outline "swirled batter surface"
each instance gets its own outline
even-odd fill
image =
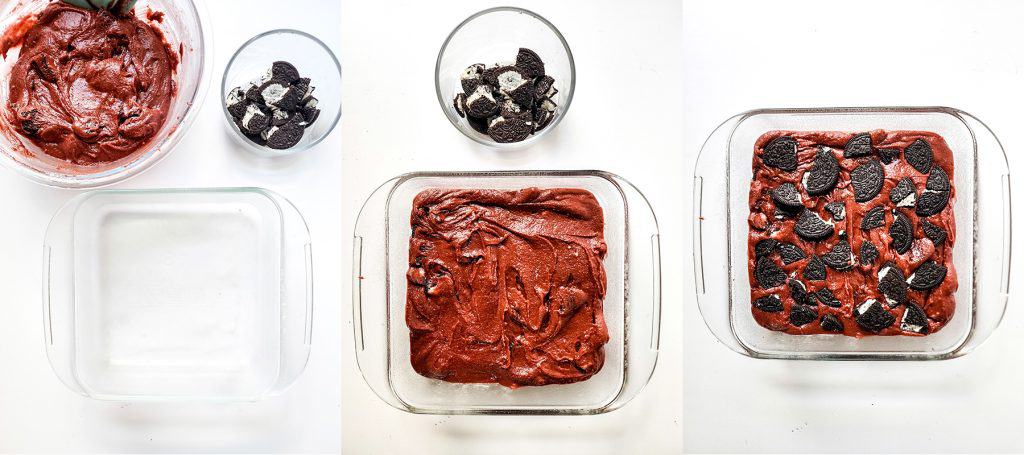
[[[411,214],[412,236],[410,240],[406,319],[411,332],[411,361],[415,370],[424,376],[457,383],[498,383],[510,387],[576,382],[590,378],[602,368],[605,358],[603,346],[610,340],[602,309],[607,283],[603,262],[606,252],[603,211],[595,197],[587,190],[527,188],[519,191],[464,189],[428,189],[416,196]]]
[[[23,37],[5,33],[3,52],[20,42],[21,49],[9,79],[10,100],[8,116],[16,131],[38,146],[48,155],[80,165],[112,162],[133,154],[151,141],[165,123],[176,90],[173,77],[178,58],[169,50],[161,33],[151,25],[131,15],[116,16],[106,11],[89,11],[57,1],[17,28],[25,28]]]

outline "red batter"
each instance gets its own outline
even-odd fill
[[[5,57],[9,48],[21,44],[20,53],[9,79],[10,98],[7,116],[16,131],[41,148],[48,155],[80,165],[107,163],[129,156],[150,142],[165,123],[176,89],[173,77],[178,58],[169,49],[160,31],[131,15],[115,16],[106,11],[89,11],[55,1],[35,17],[29,18],[8,30],[0,41]]]
[[[415,198],[411,218],[413,232],[410,242],[406,319],[411,332],[411,361],[415,370],[424,376],[457,383],[499,383],[508,387],[578,382],[590,378],[603,367],[605,356],[603,346],[610,340],[602,311],[607,281],[602,261],[606,253],[603,212],[594,195],[582,189],[526,189],[517,191],[426,189]]]
[[[760,325],[769,329],[799,335],[828,333],[822,328],[821,316],[832,315],[843,324],[842,334],[855,337],[871,335],[925,335],[939,330],[953,317],[955,307],[954,294],[958,287],[953,261],[953,249],[956,239],[954,212],[955,190],[950,181],[949,202],[939,213],[929,216],[919,216],[913,207],[898,207],[890,201],[889,193],[904,176],[912,179],[919,192],[925,188],[929,176],[909,165],[905,149],[919,139],[929,144],[934,155],[933,168],[941,168],[952,179],[954,168],[952,152],[942,137],[931,132],[874,130],[869,132],[873,146],[870,156],[845,159],[843,149],[856,133],[772,131],[764,134],[756,142],[753,161],[753,178],[750,189],[749,243],[748,248],[751,302],[770,295],[780,297],[782,311],[764,311],[752,306],[753,316]],[[879,289],[879,272],[885,263],[894,263],[907,278],[928,259],[947,268],[944,282],[929,290],[907,290],[907,300],[920,306],[927,316],[927,327],[917,333],[901,329],[901,322],[908,305],[889,305]],[[771,190],[786,182],[794,184],[799,188],[803,206],[834,226],[835,234],[822,241],[807,241],[794,231],[795,218],[776,216],[777,205],[771,196]],[[807,257],[785,265],[777,253],[768,257],[786,274],[787,282],[769,289],[760,287],[755,276],[756,245],[767,238],[798,246]],[[789,317],[796,303],[788,289],[788,279],[799,279],[811,294],[824,288],[829,290],[842,305],[836,308],[818,303],[809,307],[817,314],[817,319],[804,325],[795,326]],[[811,168],[820,146],[830,147],[839,164],[839,179],[834,189],[823,195],[811,196],[805,188],[804,175]],[[827,280],[813,281],[803,278],[803,273],[814,256],[823,257],[840,241],[841,231],[846,235],[854,256],[852,268],[843,271],[827,268]],[[884,180],[878,196],[866,202],[856,202],[850,171],[869,160],[879,160],[884,170]],[[764,161],[765,149],[775,138],[792,137],[798,145],[796,171],[789,171],[766,165]],[[896,322],[881,331],[866,330],[855,321],[855,308],[867,299],[876,299]],[[889,228],[894,221],[893,209],[907,216],[913,227],[913,240],[908,250],[902,254],[894,250]],[[866,231],[860,228],[866,211],[882,205],[886,213],[884,226]],[[948,237],[937,244],[922,232],[922,219],[944,230]],[[862,244],[866,240],[878,247],[878,259],[866,265],[859,261]],[[824,205],[837,201],[845,207],[845,219],[838,221]],[[879,159],[883,149],[898,154],[889,164]]]

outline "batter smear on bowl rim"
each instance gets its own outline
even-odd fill
[[[840,333],[848,336],[891,335],[924,336],[942,329],[953,316],[958,283],[952,253],[956,241],[954,167],[952,152],[942,137],[931,132],[874,130],[869,132],[808,132],[774,131],[763,134],[755,143],[750,194],[748,260],[753,318],[765,328],[797,335]]]
[[[20,44],[18,59],[11,71],[8,83],[10,98],[5,116],[8,124],[48,155],[79,165],[88,165],[113,162],[131,155],[148,145],[163,127],[176,92],[173,77],[179,58],[168,46],[161,32],[151,24],[136,18],[133,12],[117,15],[105,10],[88,10],[55,1],[35,16],[27,18],[7,32],[2,40],[5,59],[10,48]]]
[[[423,376],[456,383],[497,383],[511,388],[583,381],[598,373],[605,361],[604,345],[610,340],[602,309],[608,283],[603,262],[606,252],[603,211],[593,194],[583,189],[548,189],[528,188],[520,190],[458,189],[427,189],[415,197],[411,215],[412,235],[410,240],[406,318],[411,334],[411,362],[415,370]]]

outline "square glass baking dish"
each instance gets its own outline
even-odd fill
[[[312,303],[310,240],[306,224],[297,209],[283,197],[261,188],[106,191],[87,192],[69,201],[54,216],[46,232],[44,248],[44,313],[46,349],[52,368],[63,383],[77,393],[100,400],[123,401],[174,400],[253,401],[282,392],[303,372],[310,351]]]
[[[742,354],[757,358],[829,360],[855,359],[868,360],[938,360],[962,356],[981,344],[997,327],[1006,309],[1011,238],[1010,188],[1009,171],[1004,150],[993,132],[979,120],[963,111],[942,107],[882,107],[874,108],[772,109],[750,111],[733,117],[717,128],[705,143],[696,164],[694,186],[694,262],[697,298],[703,318],[714,335],[730,348]],[[958,237],[952,253],[959,280],[954,317],[940,332],[921,337],[876,336],[859,339],[838,335],[791,335],[762,328],[751,316],[750,285],[747,267],[748,203],[755,140],[763,133],[774,130],[811,131],[866,131],[875,129],[931,131],[944,137],[954,154],[954,184],[958,190],[954,210]]]
[[[371,195],[361,210],[355,227],[353,270],[353,304],[356,351],[359,367],[367,383],[385,402],[406,412],[431,414],[598,414],[616,409],[638,394],[649,380],[657,360],[660,325],[660,274],[659,237],[656,218],[646,198],[631,184],[620,177],[600,171],[531,171],[523,172],[425,172],[402,175],[386,182]],[[604,261],[609,285],[603,306],[611,340],[605,345],[606,360],[601,372],[579,383],[510,389],[497,384],[455,384],[423,377],[413,370],[410,360],[410,334],[405,317],[409,241],[411,236],[410,216],[414,196],[428,188],[520,189],[528,187],[553,188],[583,188],[594,194],[604,211],[608,254]]]

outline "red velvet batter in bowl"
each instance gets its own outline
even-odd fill
[[[417,372],[427,377],[458,383],[498,383],[510,387],[578,382],[590,378],[602,368],[605,358],[603,346],[610,340],[602,309],[607,283],[603,262],[606,252],[603,212],[595,197],[587,190],[529,188],[521,190],[432,189],[421,192],[414,200],[411,219],[413,233],[410,240],[406,319],[411,332],[411,362]]]
[[[777,296],[782,302],[781,311],[764,311],[752,305],[753,318],[764,328],[800,335],[829,333],[821,327],[823,315],[831,315],[843,324],[842,330],[833,332],[855,337],[871,335],[925,335],[939,330],[949,322],[955,310],[954,294],[958,286],[953,260],[953,247],[957,238],[953,206],[957,190],[951,185],[954,168],[952,152],[942,137],[931,132],[874,130],[869,133],[873,147],[867,157],[844,158],[844,147],[858,133],[773,131],[764,134],[756,142],[753,160],[753,176],[749,196],[750,211],[748,252],[752,302],[767,296]],[[925,188],[930,175],[917,170],[907,161],[905,149],[918,140],[924,141],[933,151],[932,172],[940,167],[950,178],[949,202],[938,214],[920,217],[913,207],[899,207],[890,200],[890,192],[902,178],[909,177],[919,192]],[[940,285],[928,290],[907,289],[906,299],[922,308],[927,317],[926,328],[917,332],[900,329],[908,305],[902,304],[889,305],[879,287],[879,270],[887,263],[894,264],[908,278],[929,259],[946,268],[946,276]],[[803,207],[834,226],[834,233],[822,241],[808,241],[794,231],[796,217],[780,215],[770,192],[784,183],[794,184],[799,189]],[[787,277],[783,284],[766,289],[759,285],[755,272],[757,261],[756,246],[765,239],[796,245],[806,256],[789,264],[782,263],[778,253],[767,256]],[[834,189],[820,196],[811,196],[805,188],[804,174],[812,168],[820,146],[829,147],[839,163],[839,179]],[[801,281],[809,293],[827,288],[841,304],[838,308],[822,304],[804,305],[816,313],[816,320],[802,325],[794,324],[790,318],[796,303],[788,288],[788,281],[794,279]],[[813,257],[826,255],[840,240],[841,231],[847,238],[853,253],[852,267],[847,270],[827,269],[827,279],[818,281],[804,279],[803,274]],[[856,202],[850,171],[870,160],[880,160],[884,174],[881,191],[870,201]],[[774,140],[782,137],[794,138],[797,145],[796,170],[789,171],[765,164],[765,149]],[[867,330],[855,321],[855,309],[869,299],[876,299],[891,316],[896,322],[878,331]],[[892,247],[893,239],[889,229],[894,221],[893,209],[905,215],[913,228],[913,240],[908,250],[901,254]],[[865,231],[861,229],[862,220],[869,210],[879,206],[885,207],[885,221],[883,226]],[[922,219],[946,231],[947,237],[937,244],[922,232]],[[868,265],[859,262],[862,245],[867,240],[878,248],[878,258]],[[824,206],[832,201],[844,205],[844,220],[837,220]],[[879,158],[886,152],[897,156],[887,164]]]

